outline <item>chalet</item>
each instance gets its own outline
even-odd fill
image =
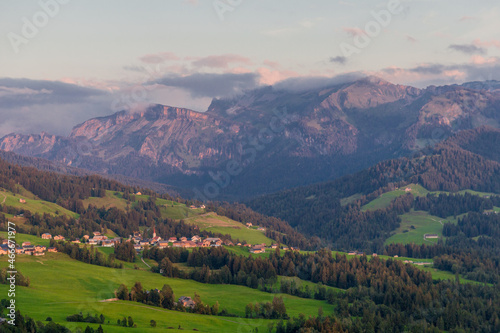
[[[394,255],[394,258],[398,258],[399,256],[398,255]]]
[[[33,248],[35,248],[35,252],[44,252],[46,251],[46,247],[45,246],[37,245]]]
[[[44,256],[45,254],[45,252],[33,252],[32,255],[35,256]]]
[[[29,242],[23,242],[22,245],[23,248],[27,246],[30,246],[32,244]]]
[[[364,255],[364,252],[357,252],[357,254],[355,255],[362,256]]]
[[[192,209],[196,209],[196,206],[192,205],[188,208]]]
[[[142,239],[142,237],[134,237],[131,239],[135,242],[134,243],[138,244]]]
[[[41,235],[41,238],[44,239],[51,239],[52,237],[53,236],[49,233],[45,233]]]
[[[166,241],[165,240],[157,242],[158,249],[159,248],[165,248],[169,246],[169,241]]]
[[[246,224],[247,227],[252,227],[253,224],[249,222],[247,223]]]
[[[376,253],[374,253],[373,252],[372,257],[376,257],[379,255]]]
[[[85,235],[84,234],[83,239],[87,240],[91,237],[89,235]]]
[[[194,236],[192,236],[190,240],[194,242],[198,242],[201,241],[201,237],[200,237],[196,235]]]
[[[35,253],[35,247],[33,246],[25,246],[27,247],[23,247],[23,249],[25,254],[30,254],[30,255],[34,253]]]
[[[187,241],[187,238],[186,237],[182,237],[181,236],[180,241],[183,242]]]
[[[92,238],[93,239],[89,239],[88,242],[89,245],[97,245],[98,243],[98,241]]]
[[[249,247],[249,248],[253,246],[250,244],[244,244],[243,247]]]
[[[264,253],[265,251],[265,246],[260,245],[256,245],[252,247],[251,247],[249,251],[251,253]]]
[[[72,243],[76,244],[80,244],[81,243],[80,240],[73,240]]]
[[[224,245],[229,246],[234,246],[234,243],[229,240],[224,240]]]
[[[93,237],[95,238],[94,239],[98,240],[99,241],[105,240],[109,238],[108,237],[103,235],[97,235]]]
[[[26,203],[26,200],[22,198],[20,198],[19,201],[21,203]]]
[[[209,242],[211,247],[217,247],[222,245],[222,240],[219,238],[207,238],[202,242]]]
[[[269,247],[272,249],[275,249],[279,246],[277,244],[273,244]]]
[[[179,247],[188,248],[197,247],[197,244],[195,242],[189,241],[177,241],[172,244],[173,247]]]
[[[105,240],[102,242],[102,246],[105,247],[111,247],[115,246],[115,242],[112,240]]]
[[[93,231],[93,236],[100,236],[101,234],[101,232],[95,231],[94,233]]]
[[[239,242],[235,245],[239,246],[243,245]]]
[[[141,251],[142,250],[142,246],[138,244],[134,244],[134,249],[137,251]]]
[[[0,255],[3,255],[8,253],[8,250],[3,248],[0,248]]]
[[[352,251],[348,252],[348,255],[356,255],[357,253],[357,251]]]
[[[440,237],[436,234],[424,234],[424,239],[436,239]]]
[[[281,249],[286,251],[290,249],[286,246],[282,246]]]
[[[7,244],[9,243],[8,239],[2,239],[1,243],[2,245]]]
[[[54,236],[53,239],[56,240],[60,240],[64,241],[66,239],[61,235],[56,235],[58,236]]]
[[[57,252],[57,249],[54,247],[49,247],[47,250],[47,252]]]
[[[143,246],[148,245],[150,244],[150,240],[148,239],[144,239],[140,241],[139,240],[139,245]]]
[[[178,299],[178,303],[179,303],[184,307],[189,308],[193,308],[195,306],[195,302],[190,298],[192,297],[182,296]]]
[[[405,192],[410,192],[413,190],[411,188],[407,187],[406,189],[405,187]]]
[[[137,195],[141,196],[143,194],[140,192],[136,192],[135,195]]]
[[[15,249],[15,253],[18,254],[23,254],[25,253],[23,248],[18,247],[18,248]]]
[[[198,208],[203,209],[207,208],[206,207],[205,205],[202,205]]]
[[[172,243],[177,241],[177,237],[170,237],[168,240],[168,242],[172,242]]]

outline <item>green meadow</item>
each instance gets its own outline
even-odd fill
[[[216,317],[184,313],[162,309],[135,302],[101,302],[114,297],[114,292],[122,282],[130,288],[137,280],[147,289],[160,288],[166,283],[172,287],[177,298],[184,295],[193,297],[195,292],[199,294],[204,304],[220,303],[220,309],[244,317],[245,305],[249,303],[272,301],[273,295],[283,296],[289,316],[298,316],[301,312],[307,316],[317,314],[319,306],[323,308],[325,314],[333,312],[333,306],[323,301],[305,299],[283,294],[271,294],[242,286],[202,284],[191,280],[168,278],[140,269],[114,269],[87,264],[71,259],[67,255],[59,253],[49,253],[43,257],[36,257],[19,255],[16,259],[16,268],[31,279],[30,287],[17,287],[16,303],[22,312],[38,320],[45,320],[48,316],[72,329],[87,326],[82,323],[69,323],[64,321],[68,315],[80,312],[94,314],[103,314],[106,318],[106,324],[102,326],[106,332],[123,332],[130,329],[120,327],[116,325],[118,319],[131,315],[138,327],[138,331],[144,332],[164,329],[168,327],[192,329],[209,332],[234,332],[250,326],[265,329],[270,321],[227,317]],[[0,292],[7,299],[7,285],[0,285]],[[158,326],[155,330],[149,326],[150,319],[157,320]],[[7,257],[0,258],[0,267],[7,266]]]

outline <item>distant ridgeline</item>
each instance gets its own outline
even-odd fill
[[[482,212],[495,206],[499,206],[497,197],[480,198],[469,195],[457,195],[439,199],[430,197],[426,200],[415,201],[411,192],[396,198],[385,208],[365,211],[360,207],[377,198],[382,194],[412,183],[422,185],[427,191],[439,191],[454,192],[467,189],[491,193],[500,193],[500,164],[497,160],[499,148],[495,144],[500,141],[500,130],[484,127],[478,129],[460,132],[433,148],[429,148],[411,157],[385,161],[357,173],[330,182],[301,187],[255,198],[247,202],[250,207],[258,212],[285,220],[299,231],[308,235],[318,236],[336,249],[357,249],[373,251],[381,251],[385,241],[401,223],[399,216],[411,210],[423,210],[442,217],[457,215],[469,212]]]

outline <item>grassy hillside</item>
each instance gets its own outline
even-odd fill
[[[259,327],[259,331],[265,331],[269,321],[261,320],[250,320],[239,318],[215,317],[189,314],[161,309],[134,302],[99,302],[114,297],[114,291],[122,282],[130,287],[139,280],[145,288],[160,288],[165,284],[170,284],[177,298],[183,295],[193,296],[196,291],[205,303],[212,304],[218,301],[221,308],[238,315],[244,315],[245,305],[251,302],[264,302],[271,301],[274,295],[242,286],[202,284],[189,280],[166,278],[144,270],[124,269],[120,270],[90,265],[70,259],[67,255],[59,253],[50,253],[43,257],[17,256],[16,268],[31,278],[31,287],[18,287],[16,302],[20,310],[38,320],[44,320],[48,316],[72,329],[86,325],[65,322],[66,316],[79,312],[102,313],[110,323],[103,326],[105,332],[125,332],[131,330],[116,326],[116,321],[124,316],[132,316],[140,332],[154,331],[149,326],[149,322],[152,318],[158,322],[157,332],[170,326],[176,328],[180,325],[185,329],[196,329],[207,332],[235,332],[248,326]],[[288,295],[283,295],[288,314],[295,317],[302,313],[315,316],[320,306],[326,314],[333,312],[333,306],[321,301],[300,298]],[[0,260],[0,267],[7,266],[7,257],[3,256]],[[6,295],[7,285],[0,285],[0,293]]]
[[[438,243],[438,239],[430,239],[424,240],[424,234],[438,234],[440,239],[442,236],[442,232],[443,224],[447,222],[453,222],[453,221],[430,215],[428,212],[420,211],[411,211],[411,212],[401,215],[402,222],[399,228],[394,231],[394,235],[387,239],[385,243],[387,244],[396,243],[400,243],[405,244],[410,243],[421,244],[425,243],[429,245]]]
[[[251,228],[247,228],[244,224],[230,219],[224,216],[220,216],[213,212],[208,213],[184,219],[185,223],[193,224],[199,226],[200,230],[207,230],[215,233],[230,234],[232,239],[243,241],[243,240],[250,244],[259,244],[264,243],[268,245],[272,244],[273,240],[265,236],[264,232]]]
[[[37,213],[42,214],[47,213],[53,215],[64,215],[72,217],[77,218],[79,215],[64,208],[54,203],[38,199],[37,197],[30,192],[20,186],[18,188],[20,193],[18,194],[8,191],[4,189],[0,189],[0,204],[19,208],[23,209],[28,210],[33,214]],[[19,199],[23,199],[27,202],[21,203]]]

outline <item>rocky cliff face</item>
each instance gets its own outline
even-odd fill
[[[165,182],[184,187],[202,186],[215,182],[219,187],[219,195],[242,193],[251,195],[333,178],[368,166],[381,160],[400,156],[427,145],[441,141],[453,133],[485,124],[500,128],[500,90],[496,89],[500,84],[489,83],[487,90],[479,83],[422,89],[394,84],[373,77],[356,81],[302,92],[281,91],[268,87],[249,92],[239,98],[214,100],[206,113],[201,113],[182,108],[154,105],[139,113],[118,112],[112,116],[92,119],[76,126],[68,137],[60,137],[42,133],[38,135],[8,135],[0,140],[0,149],[29,156],[40,157],[91,170]],[[216,175],[228,174],[229,164],[233,171],[228,185]]]

